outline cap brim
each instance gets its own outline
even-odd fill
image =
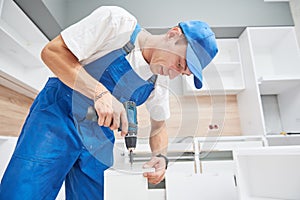
[[[194,76],[194,84],[197,89],[201,89],[202,87],[202,67],[200,62],[195,53],[189,43],[187,46],[186,57],[187,65],[189,69],[192,73]]]

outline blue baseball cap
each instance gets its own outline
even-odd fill
[[[188,21],[184,22],[179,22],[179,26],[183,32],[188,42],[186,53],[186,58],[187,66],[194,76],[194,84],[197,89],[202,88],[202,71],[212,60],[215,56],[217,54],[218,50],[216,42],[215,35],[208,25],[207,23],[199,21]]]

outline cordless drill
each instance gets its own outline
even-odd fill
[[[125,101],[123,104],[127,115],[128,123],[128,132],[125,137],[125,145],[129,152],[129,156],[131,165],[132,167],[133,161],[133,151],[136,147],[137,139],[137,128],[138,130],[137,121],[137,114],[136,103],[132,101]],[[86,117],[86,119],[93,121],[98,121],[98,116],[95,110],[91,105],[88,109]],[[119,130],[120,132],[122,128],[122,124],[121,123]]]

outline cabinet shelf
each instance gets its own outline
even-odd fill
[[[300,85],[300,75],[298,76],[282,76],[276,75],[278,76],[268,76],[260,77],[258,80],[260,94],[265,95],[280,94],[285,91],[295,87],[298,85]]]

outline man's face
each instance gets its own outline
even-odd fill
[[[152,56],[152,58],[150,62],[150,67],[151,71],[155,74],[161,74],[159,75],[169,76],[170,79],[174,79],[177,76],[181,74],[190,75],[191,73],[186,63],[186,56],[187,42],[185,38],[181,36],[182,37],[178,37],[172,38],[166,41],[166,44],[162,44],[160,48],[155,50]]]

